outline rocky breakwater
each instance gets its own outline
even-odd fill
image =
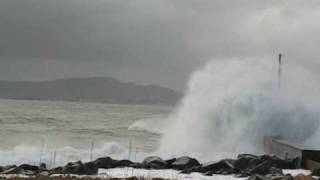
[[[116,160],[109,157],[102,157],[90,162],[84,162],[80,161],[67,163],[65,166],[61,166],[50,169],[47,169],[45,163],[39,166],[35,166],[26,164],[0,167],[0,174],[12,174],[35,175],[50,176],[55,174],[90,175],[95,175],[98,173],[98,169],[109,169],[114,168],[129,167],[141,169],[172,169],[180,171],[180,172],[189,174],[195,172],[210,176],[214,174],[227,175],[233,175],[236,177],[244,177],[253,180],[285,179],[289,180],[295,178],[288,175],[283,174],[283,169],[295,169],[296,160],[283,160],[275,156],[269,156],[267,155],[259,156],[248,154],[241,154],[235,159],[225,159],[215,162],[210,162],[201,164],[198,160],[187,156],[165,160],[156,156],[151,156],[146,158],[141,162],[133,162],[129,160]],[[313,172],[315,173],[320,172],[320,169]]]

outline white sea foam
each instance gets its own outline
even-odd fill
[[[136,121],[128,127],[128,130],[135,131],[142,131],[159,134],[163,133],[163,132],[166,128],[168,123],[167,123],[166,119],[155,118],[151,118],[149,119],[145,119]]]
[[[216,175],[210,176],[205,176],[199,173],[186,174],[182,174],[175,170],[147,170],[143,169],[125,168],[118,168],[114,169],[99,169],[99,177],[108,177],[125,178],[134,176],[138,177],[142,177],[147,179],[158,178],[170,179],[185,180],[235,180],[233,179],[241,180],[246,178],[236,178],[231,175],[231,176]]]
[[[30,145],[19,145],[13,148],[14,149],[0,151],[1,165],[6,165],[26,163],[31,164],[37,165],[41,162],[45,163],[51,168],[59,165],[63,165],[68,162],[81,160],[82,161],[88,161],[99,157],[110,156],[113,158],[123,158],[127,157],[128,152],[122,146],[117,143],[113,142],[109,142],[104,144],[99,147],[95,148],[91,151],[89,146],[87,149],[81,149],[68,146],[58,148],[54,149],[44,147],[44,148],[39,147]]]
[[[233,156],[239,153],[263,153],[262,148],[263,136],[274,136],[315,146],[320,146],[319,141],[315,141],[320,138],[319,126],[320,98],[318,94],[320,91],[319,81],[315,78],[318,77],[310,71],[294,64],[284,64],[281,83],[281,87],[278,86],[278,64],[269,59],[265,60],[257,60],[243,59],[237,60],[211,61],[192,75],[188,85],[188,88],[181,103],[168,119],[171,123],[169,128],[165,132],[161,143],[160,152],[165,152],[174,156],[184,154],[193,155],[199,158],[210,159]]]
[[[106,177],[125,178],[134,176],[139,177],[143,177],[148,179],[157,178],[171,179],[182,180],[239,180],[248,179],[246,178],[237,178],[232,175],[219,175],[205,176],[199,173],[186,174],[182,174],[178,171],[174,170],[147,170],[143,169],[125,168],[117,168],[113,169],[99,169],[98,176],[99,177]],[[284,175],[285,174],[289,174],[295,177],[296,176],[301,174],[304,175],[310,175],[310,171],[308,170],[301,170],[297,169],[299,170],[283,170]]]

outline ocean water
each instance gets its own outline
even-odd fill
[[[71,102],[38,101],[20,100],[8,100],[0,99],[0,165],[27,163],[36,164],[43,162],[52,167],[71,161],[81,160],[86,161],[103,156],[110,156],[116,158],[128,158],[133,160],[137,160],[155,151],[158,147],[160,137],[159,130],[161,126],[163,119],[164,121],[173,107],[144,105],[122,105],[93,103]]]

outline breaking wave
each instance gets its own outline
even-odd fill
[[[320,103],[318,94],[320,89],[319,83],[315,79],[315,75],[310,71],[295,64],[284,64],[280,88],[278,82],[278,64],[268,60],[254,60],[246,59],[244,60],[229,60],[219,61],[215,60],[208,63],[203,67],[195,72],[191,77],[184,97],[180,104],[168,119],[171,123],[165,132],[160,145],[160,152],[164,152],[172,155],[178,155],[185,154],[197,156],[199,158],[219,158],[220,156],[233,155],[240,153],[263,153],[263,140],[264,136],[272,136],[310,145],[316,146],[320,146],[320,142],[315,140],[320,137],[319,128],[319,121]]]
[[[155,118],[151,118],[149,119],[145,119],[136,121],[128,127],[128,130],[133,131],[141,131],[158,134],[162,134],[164,130],[165,129],[167,124],[165,120],[166,119]]]
[[[1,161],[1,165],[8,165],[24,163],[39,165],[40,162],[46,163],[49,168],[55,167],[57,166],[64,165],[68,162],[76,161],[80,160],[85,162],[99,157],[103,157],[107,155],[113,158],[127,158],[127,151],[124,147],[117,143],[113,142],[109,142],[97,147],[93,147],[91,152],[91,147],[80,149],[82,148],[76,148],[68,146],[56,148],[51,148],[34,146],[30,145],[20,145],[16,146],[12,149],[6,150],[1,150],[0,153]]]

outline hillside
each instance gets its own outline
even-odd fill
[[[96,102],[128,104],[159,104],[172,105],[176,103],[181,96],[181,94],[171,89],[153,85],[138,85],[134,83],[126,82],[122,82],[113,78],[103,77],[105,78],[81,78],[63,79],[48,81],[37,82],[19,81],[14,82],[4,81],[0,81],[0,98],[17,99],[47,100],[60,100],[73,101]]]

